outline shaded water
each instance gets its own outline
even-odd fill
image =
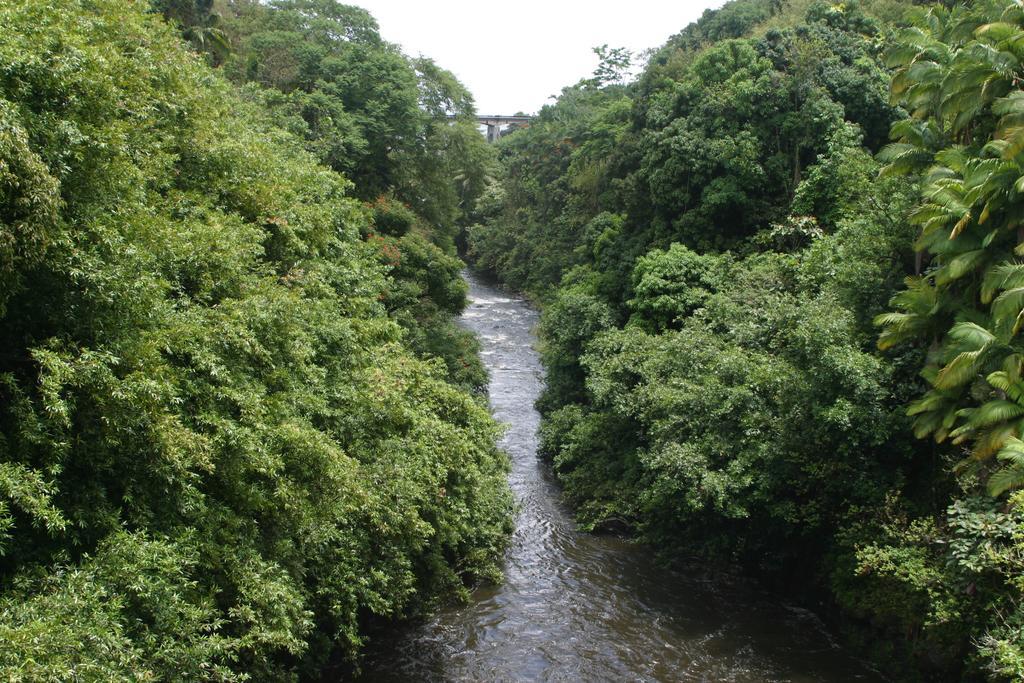
[[[548,468],[536,459],[538,415],[532,406],[542,388],[543,372],[534,346],[537,315],[524,301],[506,295],[468,274],[471,301],[461,323],[479,336],[490,375],[490,400],[495,418],[509,425],[502,444],[512,458],[511,485],[521,509],[505,562],[505,583],[475,591],[471,604],[445,609],[425,623],[412,625],[373,645],[366,661],[364,681],[728,681],[758,683],[765,681],[820,682],[873,681],[881,680],[837,647],[813,613],[791,607],[742,583],[677,572],[656,565],[649,551],[613,537],[578,533]]]

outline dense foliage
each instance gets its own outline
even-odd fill
[[[542,352],[547,369],[541,444],[585,528],[632,530],[671,557],[697,555],[743,566],[783,589],[827,605],[845,631],[899,680],[1024,679],[1024,221],[1024,9],[1013,0],[918,3],[907,0],[732,0],[668,40],[629,81],[630,53],[602,45],[600,67],[498,145],[500,167],[475,127],[472,97],[450,72],[385,42],[367,11],[330,0],[7,0],[0,7],[0,671],[10,680],[281,679],[315,675],[333,651],[354,662],[371,620],[403,617],[496,573],[511,513],[505,462],[481,397],[486,379],[472,337],[453,324],[467,300],[454,245],[464,239],[474,263],[543,303]]]
[[[634,82],[593,78],[566,89],[532,126],[500,142],[503,176],[482,199],[468,235],[473,260],[544,304],[541,334],[549,384],[541,401],[543,446],[583,524],[594,529],[630,527],[667,554],[696,554],[737,563],[806,598],[828,601],[847,632],[900,679],[1020,680],[1024,675],[1024,564],[1024,400],[1019,333],[1024,308],[1021,194],[1024,14],[1017,2],[994,0],[915,7],[911,3],[737,0],[705,15],[653,53]]]
[[[329,3],[285,2],[276,9],[251,6],[265,32],[247,34],[255,46],[226,60],[281,90],[237,89],[214,71],[181,40],[180,29],[196,48],[240,29],[210,18],[211,3],[197,1],[189,15],[178,1],[155,4],[176,22],[195,16],[198,25],[172,27],[146,3],[120,0],[11,0],[0,4],[0,591],[0,670],[8,680],[280,679],[315,672],[334,647],[354,657],[369,617],[399,617],[478,578],[494,577],[510,519],[505,457],[495,448],[496,427],[479,399],[462,389],[483,384],[478,372],[456,361],[474,350],[445,326],[465,302],[455,258],[445,248],[469,189],[454,171],[462,154],[417,103],[460,86],[430,63],[418,67],[378,40],[368,14]],[[310,32],[291,46],[336,75],[329,87],[303,89],[285,82],[286,54],[264,70],[254,55],[295,38],[289,31]],[[373,117],[380,97],[398,97],[391,83],[408,84],[401,104],[409,118]],[[394,136],[416,141],[398,159],[374,146],[391,144],[378,126],[386,118]],[[337,128],[321,135],[312,128],[320,106]],[[486,165],[486,155],[467,143],[466,164]],[[342,54],[362,64],[376,61],[391,80],[343,60]],[[362,111],[352,102],[378,87]],[[431,146],[445,146],[448,156],[438,162]]]
[[[270,113],[275,123],[294,133],[319,160],[354,181],[353,194],[365,201],[373,221],[362,230],[380,250],[380,262],[389,269],[395,286],[388,291],[384,305],[409,334],[405,340],[421,358],[442,357],[455,383],[480,394],[486,381],[473,336],[455,325],[452,318],[465,306],[465,291],[455,250],[455,239],[493,172],[493,151],[477,131],[472,96],[455,77],[426,57],[410,59],[380,37],[375,20],[365,10],[330,0],[280,0],[267,4],[249,0],[236,0],[207,10],[222,17],[217,23],[234,49],[224,61],[224,73]],[[172,5],[207,6],[198,0],[162,0]],[[195,23],[211,23],[200,18],[184,25],[189,36]]]

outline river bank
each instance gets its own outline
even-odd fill
[[[659,565],[647,549],[615,536],[586,534],[578,531],[549,466],[537,459],[537,429],[540,418],[533,405],[543,386],[543,369],[534,347],[537,313],[526,301],[490,286],[474,274],[468,274],[471,302],[460,322],[480,337],[484,362],[490,372],[490,402],[495,418],[509,426],[501,444],[513,460],[510,483],[520,508],[514,535],[505,560],[505,582],[476,590],[469,605],[447,607],[425,622],[408,625],[370,645],[361,680],[374,682],[408,680],[630,680],[653,681],[707,680],[722,681],[872,681],[880,679],[837,646],[815,614],[783,603],[743,581],[724,579],[706,572],[670,570]]]

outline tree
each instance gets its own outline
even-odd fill
[[[162,14],[169,21],[180,26],[183,37],[193,45],[198,52],[207,54],[214,65],[220,65],[231,51],[230,41],[222,25],[222,13],[215,8],[216,0],[152,0],[154,9]]]
[[[599,88],[609,85],[622,83],[628,75],[632,64],[633,56],[631,52],[625,48],[611,48],[606,44],[591,49],[599,59],[599,65],[595,70],[592,77],[584,82],[589,86]]]
[[[1024,223],[1024,188],[1017,182],[1024,174],[1024,139],[1020,125],[1023,99],[1017,89],[1017,76],[1024,67],[1024,11],[1016,4],[981,2],[969,6],[935,7],[919,13],[915,26],[905,31],[889,58],[898,69],[893,82],[893,95],[910,110],[916,123],[893,127],[898,141],[882,153],[893,173],[913,170],[934,159],[924,178],[923,201],[911,218],[921,228],[916,247],[931,258],[925,277],[892,301],[897,312],[878,317],[884,329],[880,343],[884,348],[916,337],[933,346],[923,375],[931,387],[911,408],[918,434],[970,448],[960,468],[988,482],[993,495],[1021,485],[1017,442],[1024,427],[1024,406],[1019,387],[1024,351],[1018,335],[1024,315],[1024,270],[1019,264]],[[999,461],[1007,461],[1009,469],[997,473]]]
[[[368,617],[400,618],[444,597],[465,596],[474,581],[495,578],[512,511],[504,456],[496,447],[497,426],[469,386],[480,381],[469,368],[457,379],[437,360],[424,360],[384,304],[397,280],[442,327],[465,300],[457,261],[420,234],[406,236],[406,269],[390,280],[369,235],[371,211],[350,194],[352,182],[317,161],[298,137],[278,127],[255,87],[241,92],[188,49],[178,30],[138,3],[119,0],[10,0],[0,7],[0,312],[0,678],[287,680],[319,670],[333,651],[352,661],[361,649]],[[320,124],[339,110],[312,97],[288,102],[309,116],[296,129]],[[474,358],[473,345],[456,336],[442,351]],[[298,12],[267,21],[314,21]],[[315,44],[291,54],[323,56]]]

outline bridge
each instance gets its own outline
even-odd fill
[[[477,123],[487,127],[487,140],[492,143],[497,141],[501,137],[502,131],[502,127],[509,124],[517,124],[528,125],[534,120],[535,116],[523,115],[513,115],[509,116],[501,115],[478,115],[476,118]],[[454,119],[459,117],[450,114],[449,118]]]
[[[495,142],[500,138],[502,126],[509,124],[520,124],[529,125],[534,118],[533,116],[498,116],[477,116],[478,123],[487,127],[487,138],[488,142]]]

